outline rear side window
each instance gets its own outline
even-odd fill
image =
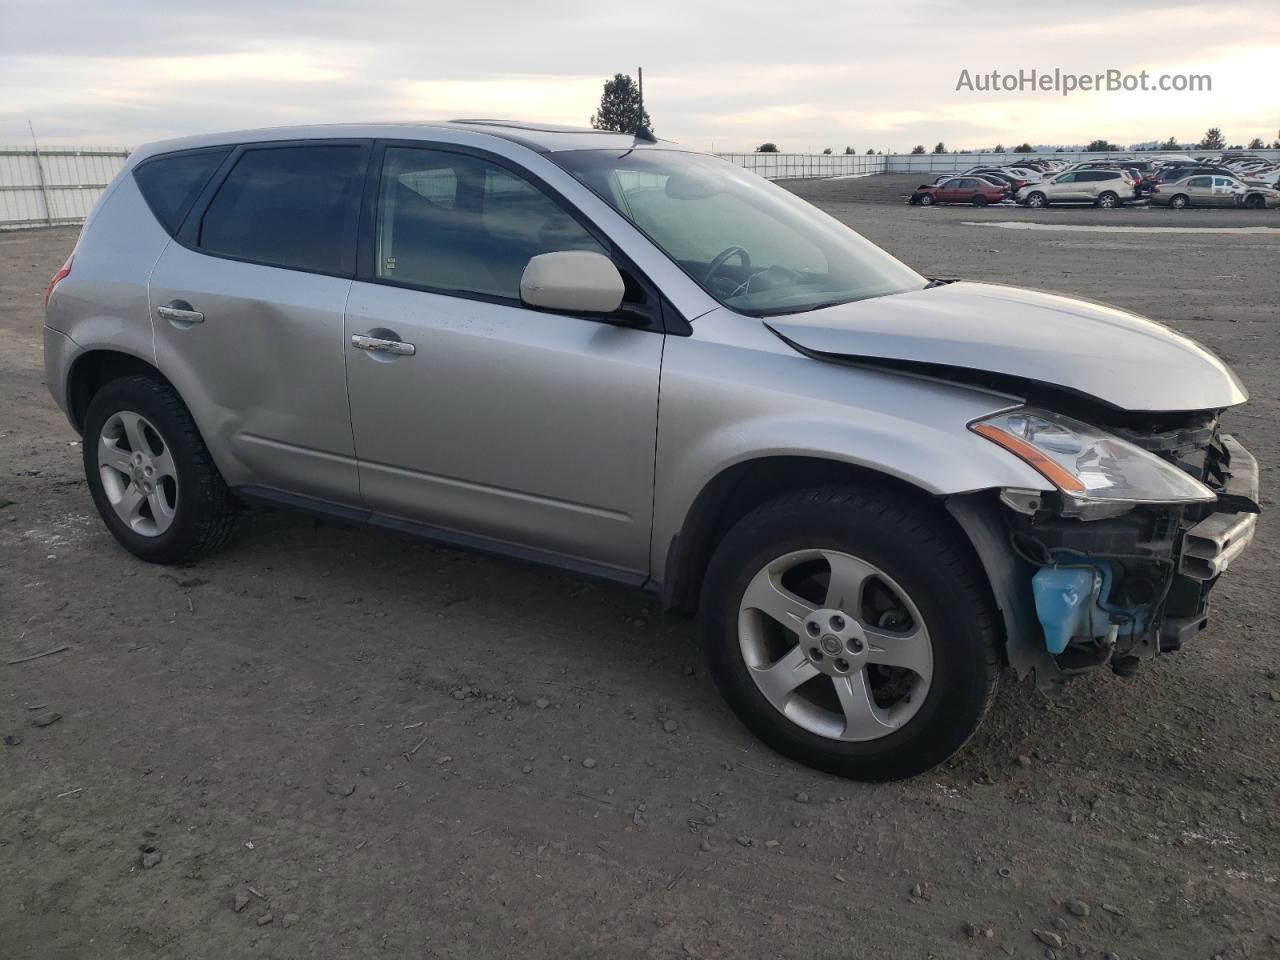
[[[141,163],[134,171],[134,177],[152,212],[170,235],[176,232],[198,195],[230,150],[226,149],[161,157]]]
[[[363,151],[359,146],[322,145],[252,149],[243,154],[218,189],[201,222],[197,245],[209,253],[259,263],[321,273],[351,275],[354,262],[354,230],[363,173]]]

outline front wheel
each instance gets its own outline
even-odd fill
[[[922,194],[919,198],[919,204],[923,206],[929,206],[935,204],[935,199],[933,195],[929,194]]]
[[[1031,208],[1043,208],[1048,206],[1048,201],[1046,196],[1043,192],[1036,191],[1028,195],[1026,199],[1027,206]]]
[[[87,482],[98,512],[116,539],[136,557],[154,563],[179,563],[193,560],[222,546],[230,538],[239,507],[213,463],[190,413],[170,385],[143,375],[111,381],[92,398],[85,417],[82,449]]]
[[[1184,209],[1190,205],[1189,199],[1186,195],[1178,194],[1171,198],[1170,203],[1170,207],[1177,209]]]
[[[976,730],[994,694],[1000,661],[994,604],[977,559],[945,513],[926,503],[891,494],[871,494],[848,488],[823,488],[785,495],[760,507],[737,524],[716,549],[704,586],[703,607],[707,614],[707,653],[711,674],[738,718],[771,747],[799,762],[840,776],[869,781],[897,779],[923,772],[953,755]]]

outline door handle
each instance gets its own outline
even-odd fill
[[[351,342],[353,347],[370,352],[379,352],[402,356],[414,356],[416,352],[415,344],[397,340],[384,339],[363,335],[352,335]]]
[[[174,300],[168,304],[157,307],[157,314],[162,318],[175,323],[195,324],[204,322],[205,318],[202,312],[192,309],[190,304],[182,300]]]

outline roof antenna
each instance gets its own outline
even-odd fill
[[[637,67],[638,81],[638,101],[635,122],[634,138],[635,142],[656,143],[657,139],[651,131],[643,124],[642,119],[645,115],[643,104],[643,67]]]

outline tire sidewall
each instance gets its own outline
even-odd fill
[[[188,425],[181,422],[170,407],[161,401],[155,391],[165,389],[140,377],[111,382],[95,395],[86,412],[82,446],[86,480],[97,510],[113,535],[133,554],[150,562],[169,563],[181,560],[187,553],[186,547],[197,535],[198,507],[193,494],[198,466],[186,438]],[[164,533],[154,537],[144,536],[135,532],[117,515],[103,488],[98,463],[98,453],[102,428],[111,415],[123,411],[131,411],[145,417],[159,433],[175,462],[178,492],[174,521]]]
[[[954,753],[976,729],[989,701],[994,682],[989,651],[991,639],[977,610],[970,619],[957,614],[973,608],[974,600],[951,570],[921,558],[932,555],[919,531],[904,537],[901,527],[872,512],[847,508],[824,511],[800,504],[799,509],[781,510],[759,518],[748,517],[725,538],[708,571],[703,599],[706,650],[710,671],[723,695],[746,725],[766,743],[801,762],[838,775],[870,780],[894,779],[923,771]],[[925,702],[902,729],[874,741],[840,742],[810,732],[787,720],[759,691],[741,655],[738,631],[738,608],[750,579],[769,562],[789,552],[815,548],[837,550],[858,556],[884,571],[911,598],[928,627],[933,653],[933,677]]]

